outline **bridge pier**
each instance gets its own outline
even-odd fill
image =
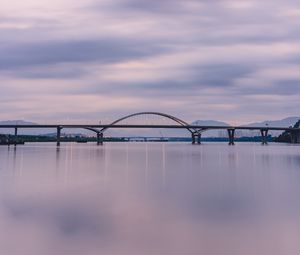
[[[192,133],[192,144],[195,144],[196,140],[195,133]]]
[[[201,144],[201,138],[202,134],[200,133],[198,133],[197,139],[197,143],[200,144]]]
[[[300,143],[300,131],[291,131],[290,133],[291,139],[291,143],[296,144],[296,143]]]
[[[262,145],[266,145],[268,143],[267,139],[268,135],[268,131],[270,130],[266,129],[262,129],[260,130],[262,139]]]
[[[104,136],[102,132],[100,133],[99,131],[97,134],[97,145],[103,145],[103,138]]]
[[[14,138],[14,146],[17,146],[18,138],[18,129],[19,128],[15,127]]]
[[[63,127],[59,126],[57,128],[57,137],[56,142],[57,140],[57,146],[60,146],[61,138],[61,132],[62,128]]]
[[[228,133],[229,141],[229,145],[234,145],[234,141],[235,129],[227,129]]]
[[[201,144],[201,133],[193,132],[192,135],[192,144],[196,144],[197,141],[197,144]]]

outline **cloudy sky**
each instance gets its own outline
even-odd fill
[[[42,122],[82,122],[114,119],[125,114],[141,111],[159,111],[172,114],[188,121],[199,119],[215,119],[237,124],[268,119],[275,119],[300,115],[300,1],[296,0],[154,0],[20,0],[0,1],[0,120],[21,119]]]

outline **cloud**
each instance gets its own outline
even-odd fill
[[[25,43],[21,45],[17,45],[2,47],[0,52],[1,56],[0,66],[1,70],[22,67],[46,65],[51,65],[63,63],[83,63],[96,61],[103,64],[126,61],[133,59],[138,59],[147,56],[155,54],[163,49],[152,45],[145,46],[146,42],[140,41],[129,40],[125,38],[107,38],[99,40],[86,40],[78,41],[74,40],[31,43]]]
[[[48,92],[52,99],[62,105],[71,98],[82,95],[81,105],[88,111],[105,115],[114,111],[118,116],[125,111],[136,111],[140,109],[168,111],[186,115],[185,119],[192,121],[202,117],[197,114],[206,106],[210,106],[205,111],[210,119],[235,115],[238,121],[248,117],[257,120],[268,114],[276,118],[298,114],[287,105],[293,101],[293,107],[299,108],[299,104],[291,98],[300,94],[297,85],[300,77],[293,75],[299,68],[299,48],[300,40],[298,30],[299,25],[298,12],[300,5],[297,1],[244,1],[226,0],[214,1],[174,0],[155,1],[145,0],[92,1],[79,2],[75,5],[68,0],[52,2],[48,5],[41,4],[37,9],[31,0],[23,9],[14,0],[2,7],[8,10],[15,8],[15,13],[7,11],[0,21],[0,33],[2,40],[0,47],[0,77],[2,84],[2,106],[7,112],[0,117],[25,115],[32,119],[38,118],[36,110],[33,115],[21,113],[6,103],[17,99],[24,104],[23,109],[33,99],[38,106],[37,95],[41,98]],[[99,96],[106,101],[131,98],[135,102],[140,102],[136,109],[129,102],[120,109],[97,106],[91,109],[89,100],[85,99],[92,95]],[[270,108],[265,108],[259,98],[266,95],[286,95],[285,100],[275,101]],[[78,116],[78,109],[65,105],[64,108],[66,116]],[[51,117],[40,107],[39,116]],[[216,102],[220,105],[227,106],[223,109],[213,107]],[[253,104],[261,106],[263,110],[258,113]],[[154,104],[148,104],[149,97],[153,98]],[[80,113],[81,117],[94,114]],[[252,100],[245,101],[248,96],[253,96]],[[286,113],[281,109],[289,109]]]

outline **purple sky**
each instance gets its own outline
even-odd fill
[[[172,114],[188,121],[199,119],[216,119],[236,124],[268,119],[277,119],[289,116],[299,116],[300,104],[300,2],[296,0],[255,0],[249,1],[237,0],[233,1],[227,0],[94,0],[9,0],[0,4],[0,120],[19,119],[43,122],[98,122],[98,120],[110,120],[129,113],[141,111],[159,111]]]

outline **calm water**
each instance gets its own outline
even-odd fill
[[[116,255],[178,255],[221,254],[230,255],[271,254],[300,255],[300,146],[247,144],[243,143],[230,147],[224,143],[211,143],[198,146],[181,143],[115,143],[97,147],[93,144],[63,144],[59,150],[54,144],[30,144],[16,148],[0,146],[0,254],[7,255],[70,255],[97,255],[101,254]]]

